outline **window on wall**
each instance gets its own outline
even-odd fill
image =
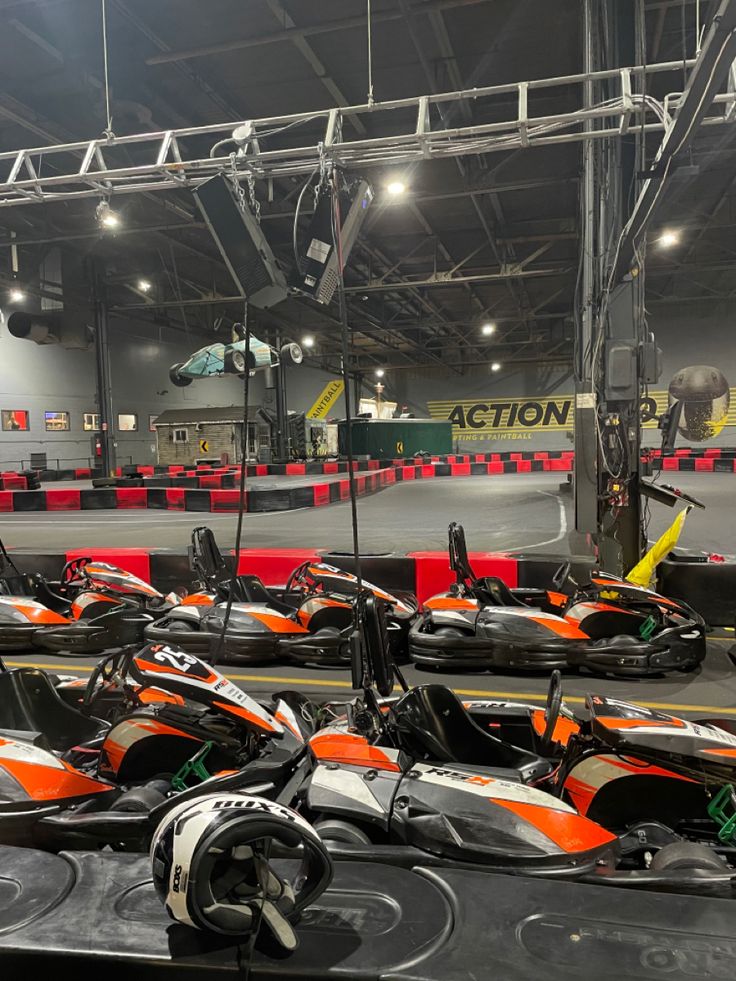
[[[30,427],[29,420],[29,413],[27,410],[5,409],[1,411],[2,431],[28,431]]]
[[[68,412],[62,411],[45,411],[44,415],[45,423],[45,429],[48,431],[70,431],[70,417]]]
[[[83,413],[83,431],[100,431],[100,417],[98,413],[90,412]]]
[[[117,417],[117,428],[119,432],[135,432],[138,428],[137,414],[127,413],[120,413]]]
[[[188,443],[188,429],[173,429],[173,443]]]

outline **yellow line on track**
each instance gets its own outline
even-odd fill
[[[230,680],[284,685],[289,684],[323,689],[328,687],[352,690],[350,683],[338,680],[231,673],[225,673]],[[736,716],[736,708],[695,704],[644,701],[637,698],[634,702],[643,707],[671,712],[701,712],[722,715]],[[489,699],[546,701],[547,694],[538,692],[523,692],[457,688],[452,688],[455,694]],[[59,672],[65,667],[70,671],[92,672],[91,666],[74,664],[64,665],[25,661],[5,661],[6,665],[12,667],[29,667]],[[584,704],[585,698],[581,696],[565,695],[565,702]],[[397,686],[394,691],[401,691]]]

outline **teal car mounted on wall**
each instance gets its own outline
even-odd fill
[[[243,375],[247,369],[252,372],[262,369],[277,367],[279,363],[298,365],[303,361],[303,351],[297,343],[285,343],[279,350],[251,336],[247,353],[244,339],[229,343],[217,342],[202,348],[193,353],[185,362],[172,365],[169,371],[170,380],[175,386],[184,387],[192,383],[194,379],[217,377],[230,374]]]

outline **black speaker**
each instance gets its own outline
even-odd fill
[[[237,287],[251,305],[260,308],[268,308],[284,300],[288,293],[286,280],[256,219],[246,204],[241,208],[231,181],[221,173],[199,185],[193,193],[199,208]]]

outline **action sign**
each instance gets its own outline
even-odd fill
[[[315,402],[306,414],[308,418],[319,419],[325,418],[333,405],[344,392],[344,381],[335,379],[327,383]]]
[[[200,453],[208,453],[208,439],[199,439],[199,449]]]

